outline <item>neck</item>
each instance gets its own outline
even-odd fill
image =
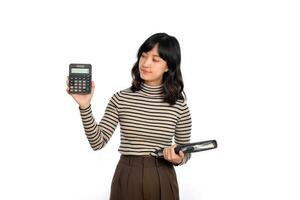
[[[149,84],[145,82],[146,83],[142,83],[141,86],[141,91],[150,95],[162,95],[163,93],[163,84],[157,85],[149,85]]]
[[[151,86],[157,86],[162,85],[162,80],[157,80],[155,81],[144,81],[145,84]]]

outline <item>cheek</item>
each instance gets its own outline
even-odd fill
[[[164,73],[166,69],[166,67],[162,66],[157,66],[155,72],[156,75],[158,76],[162,76]]]
[[[159,69],[161,73],[164,73],[165,71],[168,67],[163,63],[164,64],[160,64]]]
[[[142,62],[141,58],[138,63],[139,69],[141,66]]]

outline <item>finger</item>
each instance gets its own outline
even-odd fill
[[[171,146],[172,150],[171,151],[172,155],[172,159],[175,159],[179,156],[175,153],[175,149],[177,145],[178,144],[175,144]]]
[[[66,89],[66,91],[70,96],[70,92],[68,86]]]
[[[168,148],[165,148],[164,151],[165,151],[164,156],[166,160],[169,160],[169,152]]]
[[[178,159],[182,159],[181,155],[183,154],[180,154],[180,151],[178,155],[177,153],[176,155],[175,150],[173,147],[172,152],[172,161],[176,161],[176,163]],[[182,151],[181,153],[183,153]]]
[[[176,155],[175,151],[175,147],[176,149],[177,144],[175,144],[171,146],[172,150],[172,153],[173,151]]]
[[[93,94],[94,93],[95,85],[94,81],[92,81],[91,84],[91,93]]]
[[[164,159],[168,160],[167,159],[167,155],[166,148],[163,149],[163,153]]]
[[[173,144],[170,148],[171,160],[173,161],[176,157],[177,156],[174,149],[174,145]]]
[[[67,87],[66,90],[68,94],[70,94],[69,87],[69,76],[67,76],[66,79],[66,83]]]
[[[172,156],[173,158],[172,153],[172,148],[170,146],[168,149],[168,160],[171,161],[172,161]]]

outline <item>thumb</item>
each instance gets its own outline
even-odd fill
[[[179,151],[179,154],[181,158],[184,158],[184,154],[183,151]]]

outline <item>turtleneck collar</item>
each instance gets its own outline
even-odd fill
[[[143,82],[141,84],[141,90],[142,92],[147,94],[148,95],[162,95],[163,93],[163,84],[154,86],[149,85]]]

